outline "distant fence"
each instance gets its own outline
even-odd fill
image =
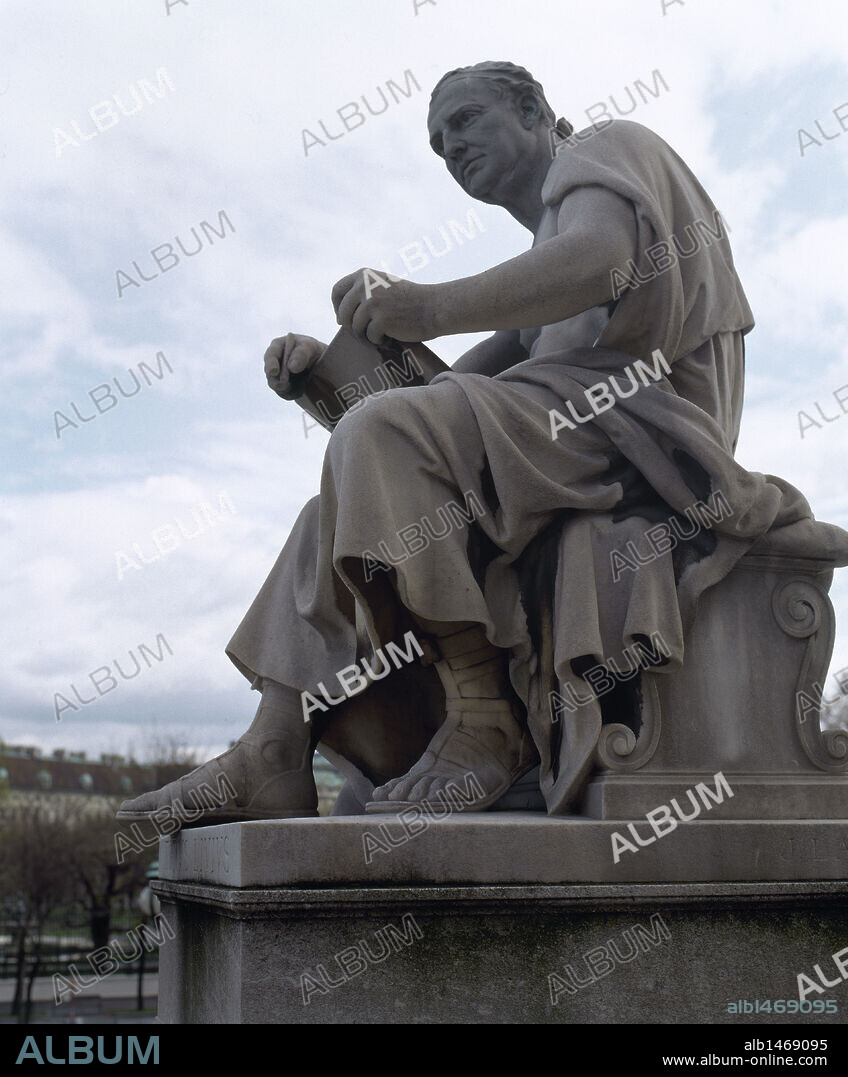
[[[82,963],[94,948],[88,920],[84,915],[50,918],[41,932],[38,977],[49,976],[59,973],[67,976],[69,963]],[[18,965],[18,924],[0,919],[0,979],[16,977]],[[142,920],[140,912],[131,908],[119,910],[112,918],[110,928],[110,940],[117,939],[127,950],[126,936],[130,929],[138,927]],[[24,953],[25,974],[29,975],[38,947],[38,937],[32,932],[28,932]],[[144,954],[145,971],[158,972],[158,947]],[[138,960],[127,965],[128,973],[138,966]]]

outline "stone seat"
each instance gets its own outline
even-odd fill
[[[734,793],[710,813],[725,818],[792,819],[848,818],[848,731],[821,731],[820,702],[833,647],[835,620],[828,594],[836,561],[826,555],[819,559],[798,558],[784,551],[792,545],[779,532],[756,545],[724,580],[704,593],[686,639],[684,666],[671,673],[643,671],[641,721],[637,736],[623,724],[605,724],[596,755],[597,770],[587,786],[583,814],[595,819],[637,819],[702,781],[713,787],[715,774],[721,771]]]

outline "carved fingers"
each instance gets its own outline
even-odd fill
[[[290,391],[290,375],[309,369],[319,359],[326,347],[323,343],[312,337],[301,334],[289,333],[272,341],[264,355],[264,369],[269,387],[279,395],[284,396]]]
[[[386,276],[366,267],[339,280],[332,290],[332,299],[338,323],[360,339],[380,345],[387,336],[403,341],[418,341],[432,337],[428,323],[428,291],[426,286],[413,284],[403,279]]]

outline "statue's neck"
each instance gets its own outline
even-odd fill
[[[518,222],[536,236],[545,216],[547,209],[542,199],[542,189],[552,162],[546,150],[544,155],[538,155],[530,164],[526,172],[514,186],[514,198],[507,198],[501,204]]]

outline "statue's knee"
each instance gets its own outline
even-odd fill
[[[345,453],[356,450],[373,437],[374,424],[367,412],[370,405],[367,401],[365,405],[356,406],[345,414],[336,426],[331,437],[329,445],[330,451]]]
[[[411,406],[402,390],[392,390],[377,396],[366,397],[362,403],[357,404],[339,421],[331,441],[350,443],[351,442],[372,441],[390,436],[392,431],[401,431],[412,422]]]

